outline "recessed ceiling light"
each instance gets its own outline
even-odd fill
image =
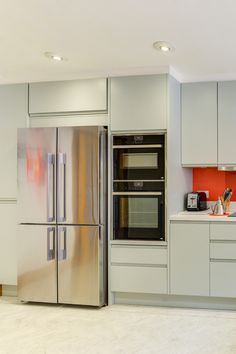
[[[164,41],[157,41],[153,43],[153,47],[157,50],[164,52],[169,52],[174,51],[174,47],[169,43]]]
[[[67,59],[63,57],[58,55],[51,52],[45,52],[44,55],[48,58],[52,60],[59,61],[63,61],[67,60]]]

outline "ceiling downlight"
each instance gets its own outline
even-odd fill
[[[168,52],[172,52],[176,49],[169,43],[164,41],[157,41],[153,43],[153,46],[156,50],[167,53]]]
[[[47,57],[49,59],[56,61],[63,61],[67,60],[66,58],[61,56],[57,54],[55,54],[51,52],[46,52],[44,53],[45,57]]]

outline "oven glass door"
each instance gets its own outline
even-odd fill
[[[114,180],[164,180],[164,151],[163,147],[147,148],[125,148],[114,148],[113,158],[114,170]]]
[[[113,199],[114,207],[113,205],[114,216],[113,214],[114,222],[114,239],[141,240],[165,240],[164,231],[164,197],[162,192],[157,192],[152,194],[140,192],[140,193],[131,192],[125,193],[114,193]]]

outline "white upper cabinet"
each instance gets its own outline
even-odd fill
[[[111,131],[128,131],[166,129],[167,101],[167,77],[166,73],[161,75],[151,75],[139,76],[119,77],[111,78]]]
[[[11,198],[15,199],[17,195],[17,128],[26,127],[28,114],[27,111],[27,97],[28,95],[27,84],[17,84],[13,85],[0,85],[0,123],[1,127],[0,132],[0,167],[1,165],[0,174],[0,198]]]
[[[47,82],[33,83],[29,85],[29,115],[51,114],[56,113],[90,112],[107,111],[107,80],[102,78],[103,79],[95,79],[77,80],[53,82]]]
[[[206,82],[204,83],[190,83],[182,84],[182,164],[188,166],[202,166],[217,166],[217,82]]]
[[[218,85],[218,164],[229,165],[236,164],[236,156],[235,152],[236,148],[236,141],[235,137],[236,129],[236,81],[229,81],[227,82],[219,82]]]

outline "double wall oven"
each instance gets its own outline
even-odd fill
[[[113,239],[136,240],[165,240],[165,135],[156,134],[148,135],[136,135],[113,135]]]

